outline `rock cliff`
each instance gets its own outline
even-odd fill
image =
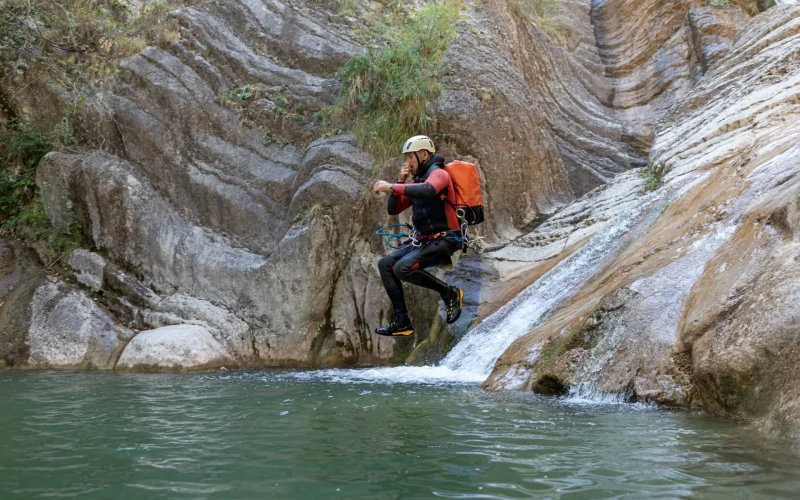
[[[347,135],[326,135],[314,117],[335,102],[339,86],[335,71],[365,48],[355,28],[359,20],[337,14],[335,6],[317,2],[198,2],[173,12],[181,37],[166,48],[149,47],[121,63],[119,77],[99,89],[78,113],[74,123],[85,144],[102,146],[79,154],[51,154],[43,160],[37,176],[49,217],[56,222],[66,214],[76,212],[95,247],[109,263],[95,277],[106,286],[85,283],[109,313],[134,331],[193,322],[208,326],[241,364],[314,364],[373,363],[406,353],[411,346],[376,337],[370,332],[388,316],[388,306],[374,268],[377,257],[387,250],[370,232],[387,221],[382,204],[364,192],[376,162]],[[554,41],[540,28],[511,10],[505,1],[467,4],[456,26],[458,35],[450,48],[441,96],[430,105],[446,156],[474,158],[482,173],[489,219],[483,231],[490,245],[500,245],[523,234],[538,218],[644,160],[644,139],[608,99],[617,84],[607,73],[592,24],[591,1],[563,2],[555,19],[576,21],[568,46]],[[435,324],[435,297],[416,293],[421,324]],[[33,106],[33,96],[22,93],[19,104]],[[248,91],[246,102],[231,96]],[[394,165],[381,174],[394,176]]]
[[[649,195],[655,199],[641,217],[646,228],[615,255],[548,320],[505,351],[486,385],[490,387],[525,388],[546,394],[589,389],[677,406],[699,405],[718,414],[750,422],[798,439],[800,431],[796,386],[797,347],[800,331],[797,305],[797,217],[800,120],[800,6],[778,6],[756,17],[738,32],[729,51],[696,84],[657,124],[648,169],[659,174],[663,185]]]

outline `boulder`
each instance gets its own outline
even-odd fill
[[[116,370],[142,370],[149,371],[172,370],[194,370],[216,368],[224,366],[229,367],[235,365],[234,360],[221,343],[216,340],[206,328],[194,325],[174,325],[141,332],[134,337],[125,348],[116,366]]]
[[[120,351],[129,338],[133,336],[133,331],[119,325],[82,290],[76,288],[55,278],[49,277],[42,285],[37,288],[31,303],[31,323],[28,331],[27,340],[29,355],[28,365],[36,367],[65,368],[88,368],[109,369],[113,368]]]

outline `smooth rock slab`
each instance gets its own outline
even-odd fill
[[[198,369],[211,368],[234,364],[234,360],[226,350],[222,344],[217,341],[207,329],[196,325],[175,325],[141,332],[126,346],[115,369],[138,369],[151,371],[185,369]]]

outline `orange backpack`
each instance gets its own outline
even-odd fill
[[[454,187],[456,203],[453,205],[456,210],[463,210],[466,222],[470,225],[481,224],[484,220],[484,214],[481,191],[479,174],[477,168],[472,164],[464,161],[454,160],[443,167],[449,174]]]

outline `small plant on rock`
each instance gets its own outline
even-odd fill
[[[392,41],[386,47],[370,47],[366,55],[353,58],[339,71],[339,77],[344,83],[342,92],[333,112],[334,121],[348,123],[366,149],[381,159],[395,155],[398,145],[411,135],[430,132],[432,120],[427,113],[427,103],[440,93],[439,79],[442,71],[442,62],[450,42],[456,34],[451,25],[458,17],[462,7],[461,0],[448,0],[439,4],[427,4],[415,14],[413,18],[389,37]]]
[[[641,177],[646,180],[643,188],[644,191],[647,192],[653,191],[658,188],[660,182],[659,178],[655,173],[648,169],[646,169],[641,172]]]
[[[537,26],[556,42],[564,44],[568,42],[571,31],[569,27],[564,21],[554,18],[561,0],[507,0],[507,3],[512,12],[518,17]]]

